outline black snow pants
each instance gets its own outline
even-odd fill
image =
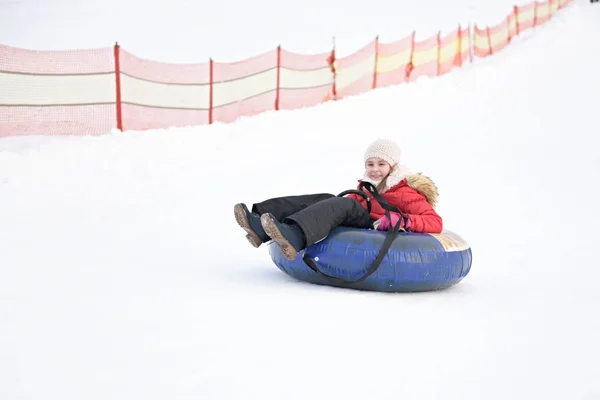
[[[372,228],[372,220],[367,209],[353,199],[346,197],[340,197],[326,193],[272,198],[253,205],[252,211],[259,214],[270,213],[281,223],[295,223],[304,231],[307,247],[325,238],[332,229],[338,226],[361,228]]]

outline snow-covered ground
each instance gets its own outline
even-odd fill
[[[499,54],[442,77],[385,89],[308,109],[267,113],[229,124],[88,137],[27,137],[0,139],[0,400],[362,399],[600,399],[600,351],[598,235],[597,180],[600,164],[596,97],[600,91],[600,6],[579,0],[527,37],[519,38]],[[234,221],[232,209],[236,201],[255,202],[271,196],[324,191],[338,193],[355,185],[362,172],[362,153],[367,143],[379,136],[396,138],[402,145],[405,164],[432,177],[441,190],[439,210],[447,228],[459,233],[472,245],[474,261],[468,278],[449,290],[417,294],[370,293],[299,283],[279,271],[272,263],[265,248],[251,248]],[[416,9],[413,18],[426,18],[425,10]],[[136,43],[139,52],[151,44]]]
[[[380,34],[381,42],[389,42],[403,38],[416,30],[417,38],[427,38],[439,31],[453,31],[460,22],[463,26],[477,22],[483,26],[502,22],[514,4],[529,4],[531,0],[432,0],[428,1],[410,0],[304,0],[300,3],[277,0],[225,0],[206,2],[191,0],[171,0],[167,3],[135,0],[16,0],[4,4],[0,2],[0,44],[37,49],[67,49],[109,47],[117,40],[124,49],[139,57],[168,62],[206,62],[211,57],[220,62],[238,61],[273,49],[280,44],[286,49],[295,52],[313,54],[330,51],[335,35],[337,55],[351,54]]]

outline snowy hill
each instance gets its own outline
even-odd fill
[[[577,0],[543,26],[518,39],[500,53],[439,78],[425,79],[304,110],[266,113],[229,124],[91,137],[27,137],[0,139],[0,398],[9,400],[204,399],[600,399],[598,289],[596,179],[600,167],[595,96],[600,92],[600,6]],[[249,204],[278,195],[325,191],[337,193],[354,186],[362,171],[362,152],[367,143],[378,136],[394,137],[402,144],[405,164],[432,177],[441,191],[439,210],[447,227],[463,236],[473,248],[473,268],[465,280],[449,290],[422,294],[381,294],[329,288],[294,281],[274,267],[265,249],[250,248],[233,218],[232,206],[242,200]],[[64,46],[81,45],[75,38]]]

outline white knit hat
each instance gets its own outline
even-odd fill
[[[369,158],[373,157],[380,158],[384,160],[393,166],[399,162],[401,154],[401,151],[398,145],[394,141],[387,139],[378,139],[371,143],[366,150],[364,154],[364,162],[366,163]]]

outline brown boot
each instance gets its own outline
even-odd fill
[[[298,225],[281,223],[275,219],[273,215],[266,213],[261,216],[261,223],[266,233],[275,241],[280,245],[280,250],[285,257],[290,260],[294,260],[297,256],[299,251],[303,249],[305,245],[305,240],[304,233]]]
[[[235,218],[239,226],[247,233],[246,237],[250,244],[256,248],[260,247],[261,244],[270,240],[271,240],[262,228],[259,215],[250,212],[244,203],[239,203],[234,206],[234,212]]]

